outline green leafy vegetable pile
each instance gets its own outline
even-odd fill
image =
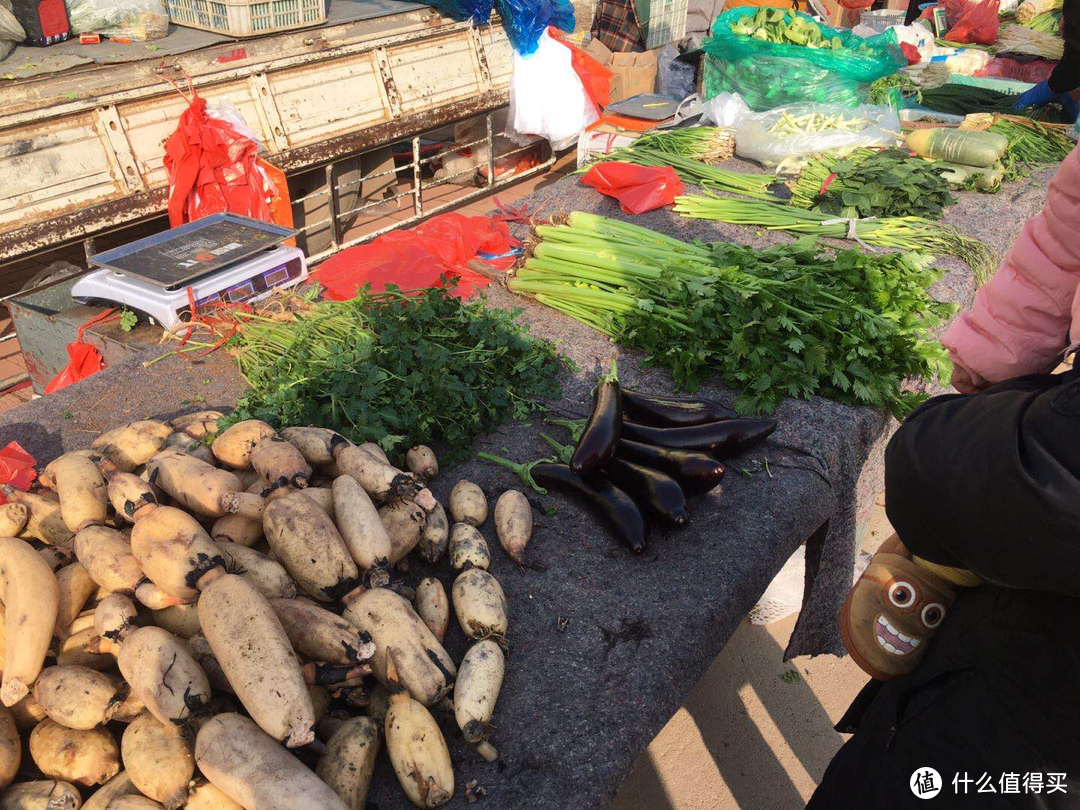
[[[899,418],[926,396],[902,389],[907,377],[931,378],[948,370],[947,356],[932,332],[955,307],[929,298],[927,288],[941,277],[926,256],[908,252],[873,255],[854,250],[831,253],[810,240],[761,250],[725,243],[687,243],[626,223],[575,211],[564,226],[538,226],[539,243],[523,269],[507,283],[512,291],[526,294],[601,331],[627,346],[645,351],[647,363],[668,368],[681,386],[692,389],[717,372],[726,383],[743,388],[735,406],[744,413],[772,411],[784,397],[826,396],[848,404],[888,407]]]
[[[515,320],[519,312],[486,307],[484,299],[463,303],[440,288],[411,297],[392,287],[381,293],[360,293],[355,299],[339,302],[294,298],[286,318],[237,314],[243,326],[228,344],[251,388],[229,419],[261,419],[275,425],[315,425],[333,428],[355,442],[374,441],[389,452],[401,451],[418,443],[445,442],[449,450],[439,456],[452,463],[467,456],[474,437],[514,418],[523,418],[540,406],[537,400],[559,395],[558,372],[569,362],[559,357],[551,343],[531,337]]]
[[[917,216],[932,220],[941,220],[944,208],[955,203],[950,184],[930,162],[912,157],[897,148],[880,151],[861,149],[842,159],[826,156],[812,158],[792,186],[792,205],[848,218]]]

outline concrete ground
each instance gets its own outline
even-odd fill
[[[776,623],[759,627],[745,619],[684,704],[641,755],[612,803],[609,810],[727,810],[732,807],[753,810],[790,810],[804,806],[845,737],[832,728],[869,678],[847,657],[802,657],[785,664],[781,658],[797,616],[792,615]],[[882,502],[877,506],[862,548],[870,554],[891,534]]]

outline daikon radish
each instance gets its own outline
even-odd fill
[[[105,674],[86,667],[68,665],[49,667],[43,670],[36,681],[33,694],[35,699],[50,719],[66,727],[79,730],[87,730],[108,723],[121,705],[129,692],[127,685],[119,687]]]
[[[29,749],[34,762],[46,777],[86,786],[103,784],[117,774],[120,768],[119,749],[110,732],[104,726],[88,730],[79,730],[68,728],[47,718],[36,726],[29,739]]]
[[[94,461],[83,454],[69,453],[57,458],[46,467],[55,481],[55,489],[60,499],[60,508],[64,523],[70,531],[77,532],[88,526],[104,524],[107,516],[107,487],[105,480]]]
[[[421,556],[428,562],[433,564],[437,562],[447,550],[449,535],[449,525],[445,511],[441,503],[436,503],[435,507],[427,514],[425,526],[417,547]]]
[[[451,530],[449,542],[449,559],[451,566],[455,569],[461,569],[469,565],[486,570],[490,563],[490,554],[487,543],[476,527],[466,523],[456,523]]]
[[[501,546],[511,559],[519,565],[525,565],[525,551],[532,534],[533,522],[531,507],[525,495],[518,490],[508,490],[498,498],[494,512],[494,519],[496,530]]]
[[[442,583],[434,577],[429,577],[420,581],[416,588],[416,597],[414,603],[417,614],[439,642],[443,642],[449,622],[450,610],[450,603]]]
[[[229,466],[242,471],[251,465],[251,453],[259,442],[276,434],[275,430],[267,423],[256,420],[247,420],[236,423],[218,435],[211,445],[211,449],[217,459]]]
[[[131,423],[125,426],[108,431],[97,437],[92,444],[92,448],[107,457],[121,472],[129,472],[144,464],[164,448],[173,428],[164,423],[152,420],[145,420]]]
[[[461,573],[454,582],[452,589],[452,600],[456,616],[460,625],[466,634],[474,638],[481,639],[491,636],[502,639],[506,635],[508,623],[507,604],[501,587],[495,578],[484,569],[470,568]]]
[[[485,740],[490,728],[490,722],[501,687],[505,671],[505,658],[501,648],[494,640],[486,639],[476,643],[467,652],[459,669],[454,692],[454,709],[455,719],[466,740],[471,743],[479,743]]]
[[[186,803],[188,786],[195,769],[193,741],[174,725],[161,722],[148,712],[133,720],[124,731],[121,742],[122,759],[125,770],[140,793],[164,806],[165,810],[174,810]]]
[[[135,524],[131,534],[131,550],[146,576],[156,585],[167,593],[182,599],[194,599],[207,584],[224,573],[225,561],[209,536],[195,518],[180,509],[161,506],[151,511]]]
[[[341,536],[331,520],[312,500],[298,490],[282,495],[267,506],[263,522],[266,539],[278,560],[302,589],[316,600],[327,602],[342,598],[359,583],[359,572]]]
[[[262,440],[253,448],[250,458],[251,466],[270,482],[272,487],[276,488],[292,486],[301,489],[306,488],[312,476],[312,469],[297,448],[279,436],[271,436]]]
[[[389,581],[388,566],[392,548],[390,536],[367,492],[351,476],[341,475],[334,480],[331,491],[337,528],[352,558],[360,569],[364,571],[365,584],[369,587],[384,587]]]
[[[225,560],[227,570],[238,574],[253,585],[268,599],[282,598],[291,599],[297,595],[297,586],[282,566],[265,555],[253,549],[225,542],[218,542],[217,547]]]
[[[378,725],[365,715],[345,720],[327,741],[327,752],[320,757],[315,773],[334,790],[349,810],[364,810],[381,741]]]
[[[332,430],[316,427],[290,427],[282,430],[279,435],[295,447],[309,464],[321,467],[331,464],[334,460],[334,451],[339,446],[347,446],[351,444],[344,437]]]
[[[146,464],[149,475],[149,483],[160,488],[190,511],[200,516],[217,518],[226,513],[221,504],[224,493],[241,491],[240,480],[235,474],[215,467],[194,457],[169,448],[158,454]]]
[[[391,693],[385,721],[385,731],[387,751],[398,780],[409,799],[419,808],[435,808],[447,803],[452,796],[455,788],[453,769],[445,739],[438,725],[425,706],[412,698],[407,690],[398,684],[396,677],[397,648],[389,648],[388,687]]]
[[[451,688],[456,669],[452,660],[440,643],[404,598],[385,588],[378,588],[347,598],[344,616],[360,630],[369,634],[375,646],[375,652],[370,661],[373,673],[380,682],[386,684],[388,659],[386,650],[392,645],[398,652],[397,668],[400,683],[408,689],[415,699],[426,705],[432,705],[446,695]]]
[[[348,810],[334,791],[251,720],[234,713],[217,714],[198,730],[195,749],[196,762],[200,771],[217,787],[247,810],[316,810]]]
[[[311,660],[344,666],[365,661],[373,655],[375,650],[374,644],[354,627],[351,622],[304,599],[286,599],[276,598],[269,601],[294,649]]]
[[[197,604],[202,631],[235,693],[254,720],[268,734],[292,747],[305,745],[313,739],[314,711],[295,653],[281,624],[267,600],[253,585],[236,575],[225,575],[206,588]]]
[[[56,577],[48,564],[29,544],[19,538],[0,538],[0,600],[5,606],[4,663],[0,702],[9,707],[19,702],[29,691],[40,672],[51,641],[56,623],[59,600],[59,589]]]

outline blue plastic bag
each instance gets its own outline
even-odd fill
[[[501,18],[509,40],[515,51],[525,56],[536,51],[539,39],[543,31],[550,25],[568,33],[573,32],[575,27],[575,13],[570,0],[495,0],[495,5]]]

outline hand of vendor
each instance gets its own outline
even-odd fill
[[[1080,114],[1080,104],[1067,93],[1055,93],[1050,87],[1048,81],[1044,81],[1031,88],[1019,96],[1014,104],[1014,109],[1019,111],[1031,107],[1037,107],[1053,102],[1060,103],[1067,114],[1069,120],[1075,121]]]
[[[1060,103],[1064,110],[1068,120],[1075,121],[1080,114],[1080,103],[1072,97],[1076,93],[1055,93],[1050,87],[1048,81],[1044,81],[1020,95],[1014,105],[1014,109],[1019,111],[1027,108],[1040,106],[1050,103]]]

